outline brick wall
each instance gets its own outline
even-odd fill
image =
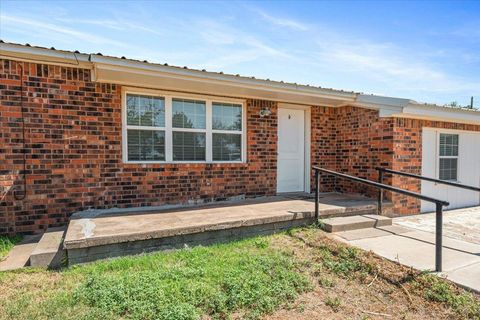
[[[377,181],[378,173],[374,167],[381,166],[391,168],[393,161],[393,134],[394,120],[390,118],[380,118],[378,111],[355,107],[348,106],[336,108],[312,107],[312,164],[315,165],[366,179]],[[326,175],[322,175],[321,184],[321,191],[325,192],[332,191],[359,193],[371,196],[377,196],[377,190],[371,187]],[[387,176],[384,183],[391,183],[391,179]],[[314,187],[314,176],[312,171],[311,184]],[[386,198],[390,198],[390,194],[386,194]]]
[[[311,165],[325,168],[333,170],[337,170],[335,157],[336,153],[335,141],[336,141],[335,129],[336,125],[336,116],[334,108],[322,107],[316,106],[311,108]],[[322,175],[320,180],[321,192],[330,192],[334,190],[335,179],[330,176]],[[311,185],[313,190],[315,183],[313,171],[311,174]],[[307,170],[311,170],[309,167]]]
[[[130,207],[213,201],[239,196],[251,197],[272,195],[276,193],[277,102],[247,99],[247,163],[237,164],[123,164],[122,159],[121,134],[121,86],[91,82],[89,70],[75,68],[0,60],[0,234],[10,232],[34,232],[66,223],[71,213],[91,208]],[[421,131],[423,126],[453,129],[480,131],[480,126],[395,118],[380,118],[377,111],[353,107],[334,108],[315,106],[311,108],[311,164],[372,180],[377,180],[376,165],[421,174]],[[23,177],[22,129],[20,104],[21,66],[24,72],[24,109],[27,168],[27,196],[25,200],[16,200],[13,195],[21,196]],[[323,191],[337,190],[375,195],[377,191],[361,185],[323,176],[321,184]],[[416,213],[419,209],[419,202],[408,198],[392,195],[397,213]],[[398,177],[387,178],[386,183],[419,192],[420,182],[410,179]],[[261,118],[258,112],[265,107],[273,111],[270,116]]]
[[[0,60],[0,214],[0,234],[10,232],[33,232],[66,223],[71,212],[92,208],[99,208],[160,205],[193,201],[213,201],[241,195],[248,197],[271,195],[276,193],[276,166],[277,106],[275,102],[252,100],[247,101],[247,152],[248,164],[123,164],[121,145],[121,86],[91,82],[89,70],[57,66]],[[12,193],[22,191],[22,133],[20,101],[20,83],[21,66],[24,71],[24,109],[25,115],[27,167],[27,196],[25,200],[15,200]],[[262,119],[258,114],[262,107],[269,107],[273,114]]]
[[[336,109],[337,118],[335,134],[336,138],[336,147],[337,151],[336,155],[337,171],[362,178],[377,181],[378,174],[374,167],[380,166],[385,167],[391,167],[393,152],[393,123],[391,118],[380,118],[378,112],[379,111],[346,106]],[[362,184],[352,183],[343,179],[338,179],[337,184],[337,188],[345,192],[355,192],[370,195],[376,195],[377,191],[373,188]]]

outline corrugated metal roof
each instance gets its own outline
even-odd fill
[[[229,76],[241,79],[254,79],[259,81],[263,81],[267,83],[280,84],[316,89],[326,90],[337,93],[360,95],[368,95],[361,92],[315,86],[307,84],[301,84],[289,82],[266,79],[244,76],[237,74],[228,74],[230,73],[208,71],[205,69],[200,69],[190,68],[186,66],[181,67],[181,66],[170,65],[167,63],[163,63],[150,62],[146,60],[131,59],[124,56],[119,57],[115,56],[105,55],[99,52],[97,53],[86,53],[75,50],[76,51],[57,49],[53,47],[49,48],[40,46],[36,46],[28,44],[22,44],[11,42],[7,42],[0,39],[0,43],[4,43],[14,45],[36,48],[46,50],[53,50],[58,52],[75,54],[90,55],[95,55],[109,58],[129,61],[138,63],[142,63],[157,66],[170,67],[168,68],[191,70],[197,72],[203,72],[209,74],[216,74]],[[454,109],[464,111],[469,111],[480,112],[480,109],[464,107],[457,107],[445,105],[441,105],[430,103],[421,103],[411,100],[412,103],[429,107]],[[371,94],[371,96],[377,96],[372,94]]]
[[[190,68],[186,66],[180,67],[182,66],[171,65],[164,63],[150,62],[147,60],[141,60],[128,58],[124,56],[119,57],[102,54],[101,52],[95,53],[89,53],[81,52],[77,50],[73,51],[69,50],[57,49],[53,47],[49,48],[40,46],[36,46],[28,44],[22,44],[11,42],[7,42],[0,39],[0,43],[4,43],[14,45],[24,46],[41,49],[49,50],[53,50],[66,53],[73,53],[87,55],[96,55],[108,58],[120,59],[129,61],[169,67],[179,69],[183,69],[196,71],[208,73],[213,74],[218,74],[231,76],[239,78],[248,79],[254,79],[267,82],[279,84],[284,84],[298,86],[302,86],[312,88],[316,88],[325,90],[329,90],[333,92],[347,93],[352,94],[361,94],[361,92],[357,92],[353,91],[315,86],[307,84],[301,84],[289,82],[272,80],[267,78],[267,79],[258,78],[251,76],[243,76],[239,74],[234,74],[224,73],[223,71],[217,72],[212,71],[208,71],[205,69],[200,69]]]

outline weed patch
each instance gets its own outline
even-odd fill
[[[332,279],[324,277],[321,277],[318,281],[319,285],[324,288],[331,288],[335,286],[335,281]]]
[[[360,283],[366,288],[372,285],[377,281],[395,287],[406,296],[410,305],[414,305],[412,298],[412,293],[429,301],[442,304],[454,310],[458,317],[472,319],[480,319],[480,302],[474,294],[463,290],[451,283],[434,275],[417,272],[411,269],[397,265],[391,262],[387,263],[383,260],[367,252],[361,250],[324,237],[313,237],[316,231],[309,229],[298,229],[290,233],[292,239],[298,240],[311,249],[313,257],[316,263],[312,273],[317,279],[319,286],[323,288],[329,288],[333,286],[329,279],[337,277],[351,282],[355,281]],[[329,306],[338,311],[337,301],[328,296],[324,302]]]
[[[357,272],[370,273],[372,269],[372,266],[363,262],[360,258],[360,252],[357,248],[349,247],[343,247],[335,248],[322,246],[318,249],[319,251],[319,261],[325,268],[334,273],[341,276],[346,277],[350,277]]]
[[[300,272],[297,262],[281,251],[269,248],[268,238],[257,238],[238,242],[208,247],[198,247],[171,252],[116,259],[78,266],[60,272],[60,283],[56,284],[58,288],[36,292],[24,292],[17,295],[4,304],[0,301],[0,315],[3,308],[7,316],[21,319],[42,318],[47,319],[51,313],[61,318],[71,318],[67,315],[78,309],[77,318],[167,319],[172,320],[200,319],[205,315],[218,319],[228,318],[233,314],[241,314],[246,318],[258,318],[267,313],[271,313],[284,303],[292,301],[301,293],[309,290],[311,286],[306,276]]]
[[[416,288],[422,290],[425,298],[431,301],[440,302],[445,304],[452,308],[457,312],[469,318],[476,319],[480,319],[480,302],[471,294],[467,292],[458,292],[459,290],[452,284],[435,276],[428,274],[423,274],[415,280],[414,285]]]
[[[338,312],[340,308],[341,304],[341,302],[340,298],[336,297],[327,297],[325,300],[325,304],[331,308],[332,308],[333,311]]]

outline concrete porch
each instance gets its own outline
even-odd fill
[[[269,234],[292,227],[307,225],[313,222],[314,214],[314,200],[311,194],[285,194],[277,196],[224,202],[194,207],[158,210],[152,210],[148,208],[130,210],[118,209],[83,211],[73,215],[64,240],[64,247],[67,251],[69,263],[74,264],[105,258],[160,250],[164,250],[222,242],[255,235]],[[359,195],[330,193],[321,195],[320,202],[320,214],[322,218],[376,213],[376,201]]]

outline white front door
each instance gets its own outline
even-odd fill
[[[301,192],[305,191],[305,110],[278,108],[278,141],[277,172],[277,192]]]

